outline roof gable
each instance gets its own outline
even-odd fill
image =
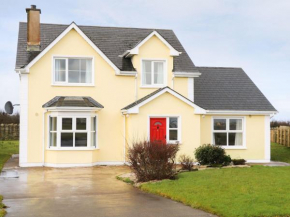
[[[150,39],[154,36],[156,36],[164,45],[168,47],[170,51],[170,55],[173,56],[178,56],[182,53],[180,52],[179,52],[170,45],[157,31],[154,31],[151,33],[145,38],[141,41],[134,47],[130,50],[127,50],[125,53],[125,55],[126,57],[130,56],[137,55],[139,54],[139,48],[143,45]]]
[[[22,70],[25,72],[29,72],[29,69],[40,59],[65,36],[73,29],[92,47],[115,71],[117,75],[118,73],[119,75],[120,71],[106,56],[93,42],[89,39],[77,25],[73,22],[56,38],[43,50]]]
[[[188,99],[177,92],[168,87],[164,87],[157,90],[144,97],[129,105],[123,108],[121,111],[128,114],[135,114],[139,113],[139,108],[155,99],[156,98],[164,94],[164,93],[168,93],[184,102],[195,109],[195,114],[205,114],[205,110],[194,103]]]

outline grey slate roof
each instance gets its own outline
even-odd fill
[[[205,110],[224,110],[247,111],[271,111],[276,112],[276,110],[263,94],[241,68],[203,67],[195,67],[202,75],[198,78],[194,78],[194,103]],[[135,106],[168,87],[164,87],[157,90],[123,108],[122,110],[126,110]]]
[[[174,57],[174,71],[179,72],[195,72],[196,70],[192,61],[172,30],[158,29],[127,28],[111,27],[86,26],[78,26],[107,57],[122,71],[135,71],[130,59],[119,57],[121,55],[127,50],[134,48],[138,43],[144,39],[155,30],[174,48],[178,51],[183,53],[178,57]],[[27,52],[26,50],[27,42],[26,44],[27,36],[27,24],[24,22],[20,22],[16,63],[16,68],[22,68],[34,59],[40,52]],[[69,25],[49,24],[41,24],[41,50],[45,49],[48,45],[62,33]]]
[[[69,96],[57,96],[55,97],[46,103],[42,106],[43,108],[56,107],[89,107],[104,108],[103,106],[92,98],[91,97],[87,97]]]
[[[202,75],[198,78],[194,78],[194,103],[198,104],[203,108],[207,110],[231,110],[254,111],[277,111],[248,76],[241,68],[230,68],[208,67],[196,67]]]

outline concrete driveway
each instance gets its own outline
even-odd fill
[[[116,176],[129,171],[128,167],[122,166],[110,166],[106,167],[98,166],[99,167],[58,169],[50,168],[18,168],[19,178],[0,178],[0,192],[4,197],[4,203],[9,207],[7,216],[36,217],[46,217],[50,216],[57,217],[77,217],[104,216],[145,217],[180,216],[184,217],[189,216],[196,216],[203,217],[212,215],[199,210],[193,209],[180,203],[161,197],[145,193],[121,181],[115,179]]]

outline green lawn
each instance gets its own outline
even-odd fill
[[[1,172],[4,165],[6,161],[10,158],[12,154],[18,154],[19,152],[19,141],[0,141],[0,172]],[[4,204],[2,204],[2,200],[3,198],[0,194],[0,217],[4,216],[6,212],[5,211],[3,208],[4,206]]]
[[[278,161],[290,163],[290,147],[286,147],[279,144],[273,143],[272,142],[271,149],[271,160],[276,161]]]
[[[143,184],[140,188],[145,191],[167,197],[184,203],[194,208],[198,208],[217,215],[226,217],[247,216],[290,216],[290,167],[273,167],[256,166],[249,168],[218,169],[184,173],[179,174],[177,180],[165,180],[161,182]],[[271,159],[275,161],[290,162],[290,148],[285,147],[278,144],[273,143],[271,147]]]
[[[221,169],[208,170],[193,172],[182,173],[178,175],[178,180],[165,180],[161,182],[143,184],[140,188],[145,191],[152,193],[161,195],[183,203],[195,208],[201,209],[220,216],[232,217],[239,216],[290,216],[290,167],[274,167],[255,166],[251,168],[243,168]]]

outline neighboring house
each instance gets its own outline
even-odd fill
[[[165,141],[171,143],[180,143],[180,154],[193,155],[194,149],[205,143],[223,146],[232,158],[242,158],[250,162],[270,162],[270,117],[277,112],[270,103],[241,68],[201,67],[195,66],[172,30],[158,29],[124,28],[89,26],[78,26],[74,22],[70,25],[48,24],[40,24],[40,10],[33,6],[25,10],[28,14],[28,23],[20,23],[17,54],[16,71],[20,76],[21,129],[20,142],[20,166],[50,166],[55,167],[105,165],[116,165],[125,163],[127,148],[135,141],[147,139]]]

